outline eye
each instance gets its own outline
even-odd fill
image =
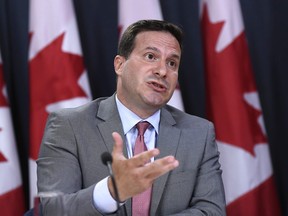
[[[178,67],[177,66],[177,63],[174,61],[168,61],[168,66],[174,68]]]
[[[146,58],[149,60],[156,60],[156,58],[154,54],[152,53],[148,53],[145,55],[145,59]]]

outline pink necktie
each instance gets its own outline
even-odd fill
[[[140,194],[137,195],[132,198],[132,216],[149,216],[150,204],[152,188],[151,186],[150,188]],[[138,130],[138,136],[137,136],[134,148],[134,155],[136,155],[142,152],[147,150],[147,148],[144,142],[144,134],[147,128],[149,127],[150,123],[145,121],[143,122],[139,122],[136,126]]]

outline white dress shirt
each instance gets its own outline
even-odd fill
[[[124,132],[128,156],[129,158],[133,157],[133,150],[138,133],[138,131],[135,126],[138,122],[143,121],[147,121],[151,124],[145,132],[144,135],[144,141],[146,145],[148,150],[155,148],[155,145],[159,128],[160,116],[160,110],[159,110],[151,116],[146,119],[142,119],[122,104],[119,100],[116,94],[116,103],[117,107],[121,120]],[[111,213],[117,211],[117,203],[111,195],[108,188],[108,176],[95,185],[93,194],[94,204],[97,210],[103,213]],[[154,157],[150,160],[154,161]]]

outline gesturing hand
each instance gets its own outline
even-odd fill
[[[116,132],[112,133],[114,141],[114,145],[112,153],[113,160],[112,167],[119,194],[120,201],[123,201],[131,197],[144,191],[152,185],[155,179],[168,172],[178,167],[179,163],[173,156],[167,156],[150,163],[146,163],[152,158],[156,156],[160,153],[158,149],[153,149],[139,154],[129,159],[126,158],[123,154],[123,141],[120,135]],[[111,179],[109,179],[108,184],[109,189],[113,197],[115,198],[115,196],[112,184]]]

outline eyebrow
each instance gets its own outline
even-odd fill
[[[146,50],[152,50],[157,52],[161,52],[160,51],[158,48],[154,47],[151,47],[149,46],[144,49]],[[172,54],[172,57],[177,59],[180,60],[180,56],[177,54]]]

